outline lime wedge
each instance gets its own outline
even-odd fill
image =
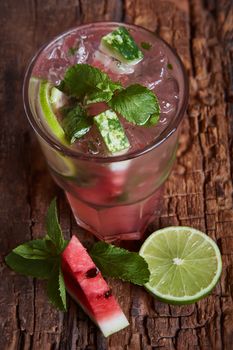
[[[53,97],[53,101],[51,101],[51,91],[53,87],[49,82],[45,81],[41,81],[40,85],[39,92],[40,105],[45,119],[50,129],[54,136],[56,136],[58,140],[62,143],[66,145],[67,143],[65,133],[63,129],[59,123],[55,114],[52,107],[52,103],[54,103],[54,95]]]
[[[29,94],[31,103],[30,104],[33,111],[36,115],[36,110],[33,101],[38,94],[37,105],[42,115],[47,127],[54,136],[59,140],[61,144],[69,146],[65,133],[58,120],[54,112],[55,109],[59,108],[66,102],[66,98],[63,93],[58,90],[58,89],[48,82],[34,77],[31,77],[29,85]],[[76,167],[73,161],[69,158],[62,154],[56,150],[51,148],[43,147],[44,152],[46,156],[47,161],[49,165],[55,172],[64,176],[75,177],[76,173]]]
[[[144,285],[154,296],[163,301],[172,304],[187,304],[192,303],[208,295],[215,286],[219,279],[222,268],[221,255],[218,247],[214,241],[205,234],[195,229],[188,227],[168,227],[155,232],[148,237],[142,246],[139,253],[148,263],[151,274],[150,281]]]

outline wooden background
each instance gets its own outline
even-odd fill
[[[232,110],[233,92],[232,88],[233,76],[231,69],[233,8],[231,0],[189,0],[123,0],[0,0],[0,35],[1,39],[0,54],[0,119],[0,197],[1,258],[0,265],[0,350],[30,349],[41,350],[54,349],[103,350],[110,349],[115,350],[188,349],[192,350],[233,349],[233,222],[232,195],[232,167],[233,117]],[[188,118],[184,121],[176,165],[166,185],[163,211],[155,221],[154,228],[172,225],[189,225],[200,229],[216,240],[221,250],[223,259],[223,271],[221,282],[210,296],[194,305],[182,307],[170,306],[156,301],[141,288],[118,282],[112,282],[113,290],[117,291],[118,298],[130,321],[130,327],[106,340],[94,325],[73,301],[69,300],[69,310],[66,314],[58,312],[50,306],[45,295],[42,282],[17,275],[8,269],[4,263],[4,256],[14,247],[23,241],[38,237],[44,232],[44,217],[48,204],[54,195],[58,195],[62,226],[67,237],[78,230],[62,193],[52,181],[47,171],[43,157],[24,113],[21,94],[24,72],[30,58],[41,44],[60,32],[79,24],[99,20],[116,20],[141,25],[156,32],[177,49],[189,74],[190,80],[190,101],[188,111]]]

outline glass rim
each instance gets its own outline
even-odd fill
[[[40,47],[31,59],[26,70],[23,83],[23,99],[24,109],[28,120],[34,131],[55,150],[60,152],[66,156],[83,160],[87,160],[95,162],[101,162],[106,163],[122,161],[136,158],[151,151],[167,140],[177,129],[183,119],[188,104],[189,92],[189,86],[187,74],[183,64],[179,56],[173,48],[163,39],[153,32],[141,26],[121,22],[109,21],[99,21],[76,26],[57,35]],[[126,25],[127,27],[138,28],[154,35],[165,44],[165,45],[172,53],[177,61],[182,73],[184,90],[181,99],[181,104],[175,116],[168,124],[165,128],[150,144],[143,148],[130,153],[126,153],[121,155],[103,156],[93,155],[81,153],[77,150],[74,150],[62,144],[51,135],[46,133],[37,123],[30,108],[28,94],[29,82],[33,68],[38,58],[44,49],[50,45],[50,44],[66,35],[78,28],[82,28],[84,29],[90,27],[95,24],[104,25],[104,24],[111,25]]]

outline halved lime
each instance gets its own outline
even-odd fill
[[[147,261],[151,274],[150,281],[144,285],[154,296],[165,302],[172,304],[187,304],[192,303],[208,295],[215,286],[219,279],[221,273],[222,267],[221,255],[218,247],[214,241],[205,234],[195,229],[188,227],[181,227],[169,227],[156,231],[148,237],[142,246],[139,253]]]

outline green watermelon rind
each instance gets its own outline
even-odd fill
[[[116,153],[121,151],[126,150],[130,147],[130,144],[123,128],[120,122],[118,117],[115,112],[111,110],[107,110],[94,117],[94,122],[98,129],[101,135],[106,146],[111,153]]]
[[[118,315],[118,316],[113,315],[112,319],[105,319],[107,320],[97,322],[94,317],[88,310],[77,298],[72,292],[69,288],[66,287],[66,289],[69,294],[80,306],[83,310],[89,317],[100,329],[105,337],[107,337],[125,328],[130,324],[123,313]]]
[[[101,41],[99,49],[104,53],[117,59],[123,63],[130,65],[135,65],[143,59],[143,54],[137,45],[132,36],[131,36],[126,28],[121,26],[115,30],[108,34],[103,37]]]

